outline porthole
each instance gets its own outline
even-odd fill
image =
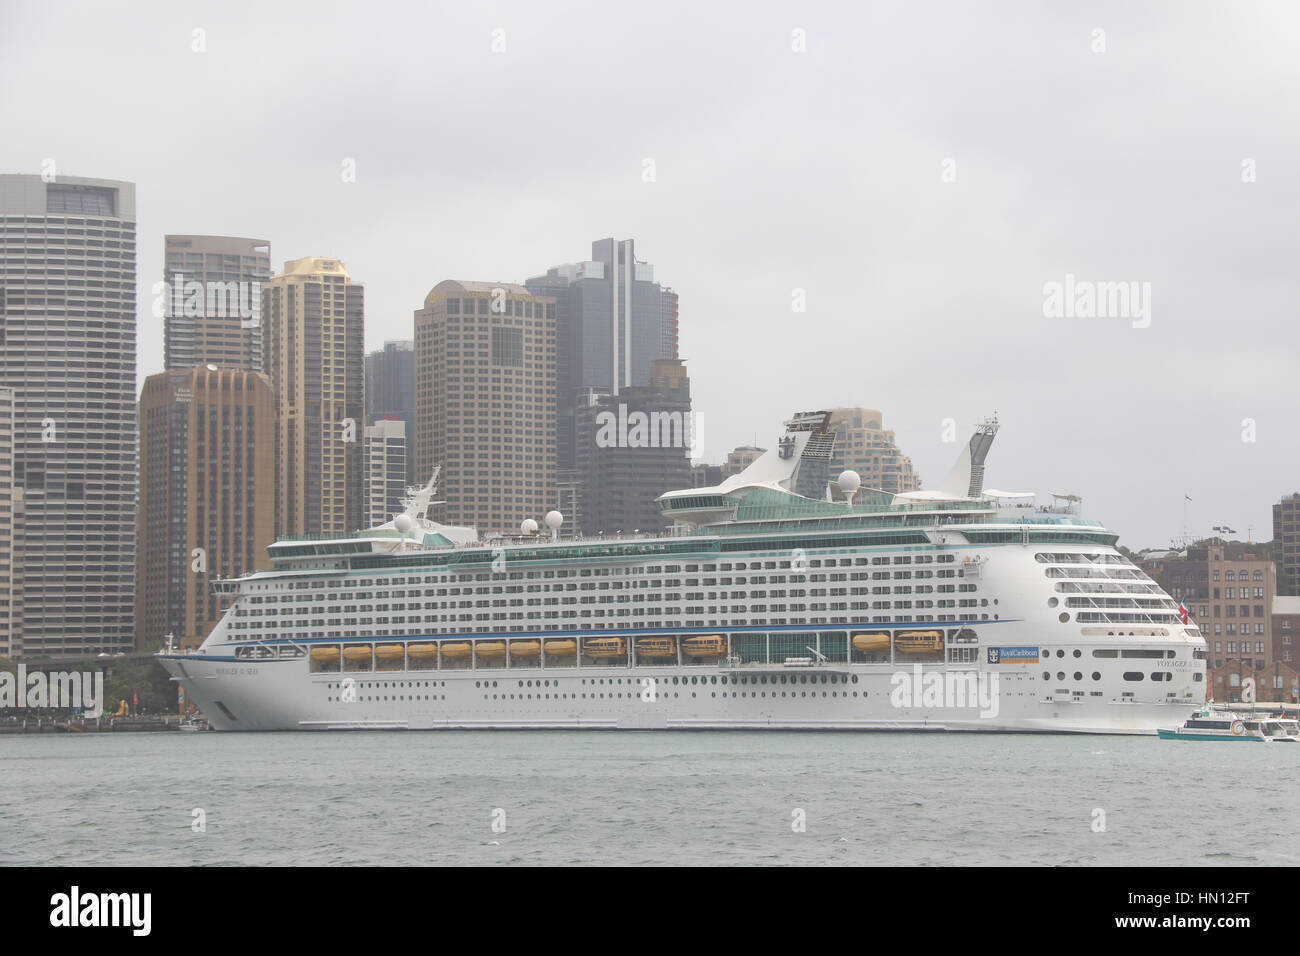
[[[1064,672],[1057,672],[1057,681],[1064,681],[1066,676]]]
[[[1073,650],[1073,655],[1076,659],[1077,658],[1081,657],[1081,650],[1077,649]]]
[[[1070,620],[1070,616],[1068,612],[1062,612],[1059,616],[1059,622],[1065,623]]]
[[[1072,678],[1076,681],[1082,681],[1082,672],[1075,672]]]
[[[1092,672],[1092,679],[1095,681],[1100,681],[1101,677],[1100,672]]]

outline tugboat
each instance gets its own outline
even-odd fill
[[[1208,705],[1192,715],[1181,728],[1171,729],[1159,728],[1158,733],[1160,739],[1271,742],[1275,740],[1293,740],[1278,721],[1263,719],[1248,719],[1234,712],[1214,710],[1212,705]]]

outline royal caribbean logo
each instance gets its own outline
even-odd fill
[[[1036,645],[1031,647],[1020,646],[1012,647],[987,647],[987,660],[988,664],[1011,663],[1037,663],[1039,659],[1039,650]]]

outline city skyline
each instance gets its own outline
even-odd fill
[[[1286,210],[1295,206],[1295,132],[1274,122],[1285,101],[1271,77],[1297,74],[1284,43],[1295,13],[1264,5],[1226,24],[1213,10],[1182,10],[1168,35],[1170,5],[1134,10],[1113,4],[1091,15],[1034,10],[1020,32],[970,12],[849,13],[835,25],[818,13],[757,6],[741,25],[725,14],[701,14],[690,31],[649,23],[634,48],[602,49],[599,24],[580,20],[560,30],[546,13],[450,11],[437,24],[455,48],[432,66],[416,55],[430,15],[412,11],[412,30],[386,39],[385,76],[338,62],[291,59],[307,98],[361,104],[400,89],[395,109],[421,102],[453,75],[477,78],[446,103],[437,138],[475,134],[491,148],[488,162],[443,152],[435,164],[409,161],[431,133],[360,114],[354,131],[324,134],[268,103],[228,116],[224,134],[264,142],[256,157],[179,142],[163,124],[120,136],[106,126],[119,110],[70,98],[58,117],[17,98],[5,102],[22,139],[0,143],[0,168],[109,177],[135,182],[140,209],[137,385],[162,366],[162,321],[151,314],[149,287],[161,273],[164,234],[267,236],[278,264],[299,256],[338,255],[368,285],[367,351],[411,335],[409,320],[434,274],[522,283],[602,235],[629,236],[682,297],[680,354],[689,364],[709,462],[746,441],[768,446],[790,408],[881,407],[903,448],[930,483],[944,474],[971,423],[996,410],[1005,425],[988,463],[991,486],[1082,494],[1085,512],[1113,526],[1130,547],[1157,546],[1182,533],[1185,496],[1194,535],[1223,523],[1267,540],[1271,505],[1294,489],[1300,453],[1289,439],[1294,405],[1286,384],[1294,336],[1276,302],[1294,299]],[[216,10],[201,24],[159,7],[111,18],[88,7],[71,27],[39,9],[6,12],[0,69],[14,91],[32,71],[31,53],[56,35],[92,69],[112,52],[121,100],[144,115],[175,116],[213,72],[267,79],[268,45],[292,21],[272,10],[256,23]],[[608,124],[581,127],[543,152],[508,148],[555,123],[541,105],[580,88],[593,112],[625,93],[582,82],[592,72],[653,69],[664,43],[676,50],[680,76],[632,86],[632,102]],[[1150,320],[1045,318],[1043,287],[1068,280],[1151,282]],[[932,79],[900,35],[944,51],[948,71]],[[1199,75],[1152,87],[1150,79],[1192,56]],[[716,95],[666,114],[688,86],[709,82]],[[346,33],[322,24],[309,29],[322,51],[339,50]],[[1033,129],[985,118],[1022,114],[1040,118]],[[794,290],[804,290],[807,312],[792,312]],[[330,218],[300,215],[323,204]],[[155,83],[159,64],[176,82]],[[1032,71],[1041,90],[1017,82]],[[167,169],[154,161],[167,142]],[[590,198],[566,193],[581,182]]]

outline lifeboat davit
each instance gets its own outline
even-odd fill
[[[627,644],[624,638],[617,637],[609,638],[591,638],[584,641],[583,648],[586,655],[594,659],[614,659],[626,657]]]
[[[574,640],[561,640],[549,640],[545,642],[545,652],[548,657],[572,657],[576,654],[577,648],[577,642]]]
[[[635,644],[637,654],[643,657],[660,659],[676,657],[676,640],[671,637],[651,637],[637,640]]]
[[[861,652],[877,652],[888,651],[890,647],[890,635],[886,632],[866,632],[853,634],[852,643],[854,649]]]
[[[313,647],[310,653],[311,659],[315,661],[326,662],[338,662],[340,655],[339,647],[334,646],[327,647]]]
[[[688,656],[698,658],[724,656],[727,651],[727,642],[724,635],[702,635],[687,638],[682,641],[682,652]]]
[[[510,652],[513,657],[526,658],[535,658],[540,655],[541,645],[539,641],[514,641],[510,643]]]
[[[899,652],[909,654],[939,652],[944,650],[944,639],[943,632],[938,630],[901,631],[896,635],[895,644]]]

